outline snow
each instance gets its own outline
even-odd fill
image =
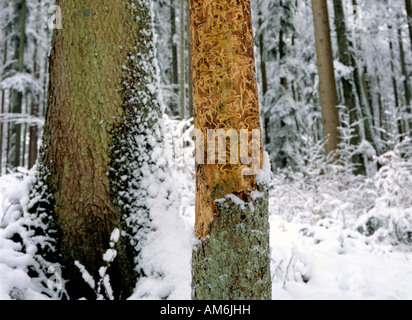
[[[79,261],[75,261],[75,265],[79,270],[81,273],[84,280],[91,288],[95,288],[95,281],[94,279],[86,269],[84,265],[82,265]]]
[[[322,169],[318,162],[312,161],[299,173],[290,174],[288,179],[280,172],[272,175],[267,162],[260,173],[260,179],[271,184],[269,207],[272,286],[273,299],[278,300],[378,300],[412,300],[412,251],[408,242],[412,224],[412,201],[410,197],[412,178],[410,160],[402,160],[395,150],[377,159],[383,166],[372,179],[353,177],[342,169],[325,165]],[[196,240],[194,236],[195,210],[193,143],[176,143],[185,146],[170,164],[171,177],[165,176],[165,172],[155,173],[165,181],[150,192],[148,203],[151,208],[151,218],[156,231],[148,234],[140,258],[140,266],[148,275],[139,279],[134,293],[129,299],[161,299],[186,300],[191,298],[191,256]],[[28,276],[29,266],[34,265],[35,248],[30,245],[30,232],[24,227],[27,217],[23,213],[29,201],[28,194],[35,171],[0,176],[0,282],[0,299],[49,299],[42,292],[36,281]],[[93,279],[84,267],[76,262],[86,282],[99,293],[102,285],[107,295],[112,298],[110,279],[106,273],[108,266],[101,268],[102,279]],[[113,244],[119,240],[120,230],[116,229],[112,232],[110,245],[103,258],[109,263],[115,259],[117,254]],[[168,206],[166,196],[171,188],[175,191],[179,200],[179,206]],[[25,251],[20,242],[12,237],[18,233],[27,247]],[[245,203],[233,195],[227,196],[241,206]],[[181,138],[190,140],[190,135],[180,130]],[[154,187],[155,179],[148,182],[148,189]],[[169,127],[182,128],[170,120]],[[259,192],[254,192],[253,199],[263,195]],[[369,234],[372,225],[374,234]],[[317,170],[323,170],[322,176]],[[180,132],[173,132],[176,137]]]

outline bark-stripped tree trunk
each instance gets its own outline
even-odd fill
[[[408,24],[409,28],[409,33],[411,48],[411,53],[412,51],[412,0],[405,0],[405,4],[407,13]]]
[[[333,1],[335,16],[335,25],[338,43],[339,59],[342,64],[348,67],[353,67],[354,62],[349,47],[349,42],[347,38],[347,34],[343,4],[342,0],[335,0]],[[353,83],[351,79],[342,78],[342,82],[345,104],[348,111],[350,124],[354,131],[350,140],[351,145],[356,148],[360,145],[361,139],[361,131],[359,125],[358,109],[356,99]],[[353,163],[357,166],[355,173],[362,174],[366,173],[363,156],[357,152],[352,159]]]
[[[340,140],[339,128],[339,114],[337,106],[338,102],[335,79],[333,61],[333,55],[331,42],[330,29],[328,14],[327,1],[325,0],[312,0],[312,8],[313,12],[316,46],[318,66],[319,76],[319,85],[323,124],[323,130],[324,136],[327,140],[325,146],[325,150],[327,155],[338,149]]]
[[[262,166],[263,154],[257,83],[255,66],[250,0],[191,0],[191,32],[195,119],[195,127],[207,138],[209,129],[222,129],[228,134],[238,134],[241,129],[247,130],[249,140],[254,136],[256,143],[248,156],[254,155],[255,160],[260,159],[251,165],[233,164],[229,162],[230,146],[226,141],[226,159],[218,165],[209,158],[217,155],[211,148],[199,153],[205,157],[209,154],[208,161],[212,164],[203,164],[197,156],[196,173],[196,237],[202,241],[193,253],[192,270],[192,295],[194,299],[271,299],[271,286],[269,250],[268,197],[266,186],[260,184],[259,176],[254,175]],[[252,166],[255,172],[243,175]]]
[[[54,30],[50,63],[50,77],[43,150],[40,164],[43,174],[38,180],[44,180],[50,190],[48,203],[41,201],[33,206],[31,211],[43,215],[47,212],[50,228],[55,228],[59,235],[54,259],[63,263],[63,278],[68,279],[67,289],[71,297],[96,297],[84,282],[73,263],[78,260],[96,280],[100,279],[98,269],[106,264],[101,257],[109,247],[110,236],[115,227],[128,232],[125,220],[137,220],[144,221],[144,217],[130,216],[132,204],[144,206],[144,199],[132,199],[137,184],[132,181],[140,177],[139,168],[129,153],[133,151],[133,157],[138,158],[146,151],[144,158],[150,160],[150,137],[143,139],[161,113],[151,81],[155,76],[155,68],[151,67],[155,58],[151,15],[149,2],[145,0],[114,1],[98,0],[93,1],[85,0],[57,0],[56,4],[62,8],[63,30]],[[118,254],[109,271],[116,298],[128,298],[134,289],[136,278],[133,259],[136,253],[128,244],[129,238],[121,237],[116,246]],[[139,137],[131,135],[132,128],[144,128]],[[138,139],[145,142],[137,150],[133,149]],[[40,182],[36,188],[45,191]]]

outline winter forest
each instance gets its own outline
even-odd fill
[[[412,0],[77,0],[0,0],[0,300],[361,300],[412,300],[412,51]]]

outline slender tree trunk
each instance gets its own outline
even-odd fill
[[[323,128],[324,137],[327,138],[325,149],[327,155],[338,149],[340,140],[339,128],[339,114],[337,106],[338,102],[335,79],[333,61],[333,55],[331,42],[330,29],[327,4],[326,0],[312,0],[312,7],[314,19],[314,23],[317,55],[319,75],[320,98],[322,110]]]
[[[407,71],[405,54],[403,42],[402,33],[401,27],[398,27],[397,34],[398,32],[399,53],[400,55],[401,69],[403,77],[404,94],[405,98],[405,105],[407,106],[407,110],[410,114],[411,94],[411,93],[408,80],[409,76]]]
[[[4,139],[3,135],[3,131],[5,124],[2,122],[0,122],[0,175],[2,175],[3,171],[3,139]],[[3,64],[4,66],[7,61],[7,57],[8,45],[7,38],[8,34],[5,30],[5,35],[3,59]],[[6,91],[3,89],[1,93],[1,113],[4,114],[5,110],[5,97]]]
[[[29,170],[36,164],[38,152],[38,124],[30,124],[29,129],[29,146],[28,165]],[[40,96],[36,96],[34,100],[33,97],[31,103],[31,108],[30,113],[32,117],[39,117],[39,110]],[[35,79],[39,79],[39,76],[37,60],[37,50],[36,47],[34,51],[33,62],[33,71]]]
[[[262,97],[264,98],[266,94],[268,89],[267,76],[267,70],[265,58],[264,34],[264,32],[262,32],[261,28],[263,24],[263,14],[260,10],[259,15],[259,29],[260,31],[258,41],[259,41],[260,59],[260,65],[262,80],[261,78],[262,84]],[[265,142],[267,146],[271,141],[270,135],[269,118],[265,113],[263,117],[264,119],[264,126]]]
[[[399,98],[398,87],[395,74],[394,58],[393,47],[393,43],[391,39],[389,41],[389,47],[391,55],[391,64],[390,62],[392,76],[391,74],[391,76],[394,96],[394,101],[396,109],[398,110],[401,117],[398,121],[398,131],[401,137],[401,142],[403,139],[402,135],[406,132],[403,131],[402,119],[403,117],[401,107],[400,109]],[[393,30],[391,26],[389,26],[389,30]]]
[[[28,168],[30,169],[36,164],[38,155],[38,140],[39,136],[38,131],[38,124],[29,124],[29,139],[28,162]],[[30,115],[33,117],[40,117],[39,113],[41,100],[42,99],[40,94],[37,94],[31,98],[30,111]],[[36,81],[40,80],[39,60],[37,46],[35,46],[33,54],[33,76]],[[37,8],[39,14],[41,10],[41,0],[38,0]],[[41,26],[37,25],[36,29],[38,32]],[[38,19],[40,18],[38,14],[37,18]]]
[[[267,78],[267,71],[265,57],[264,51],[265,53],[264,38],[264,32],[260,31],[258,41],[259,39],[260,59],[260,65],[262,76],[262,92],[263,98],[266,94],[268,89]],[[262,27],[263,23],[262,12],[259,12],[259,29]]]
[[[228,300],[243,299],[271,299],[271,285],[269,251],[268,196],[266,188],[255,174],[262,167],[263,151],[261,137],[261,129],[255,63],[250,0],[191,0],[191,25],[195,120],[195,128],[211,141],[216,138],[209,135],[212,129],[222,129],[229,135],[236,137],[241,129],[245,129],[249,139],[254,138],[255,142],[247,156],[253,156],[250,164],[246,161],[239,162],[219,159],[219,165],[209,157],[216,158],[216,151],[209,147],[203,152],[198,147],[198,153],[205,157],[209,154],[207,165],[197,157],[196,172],[196,236],[201,242],[193,253],[192,267],[192,298],[201,300],[206,299]],[[226,141],[224,146],[236,155],[237,148],[231,149]]]
[[[173,97],[173,106],[172,110],[178,114],[179,111],[176,110],[177,102],[176,98],[179,94],[179,78],[178,55],[178,50],[175,41],[175,37],[177,33],[176,28],[176,15],[175,0],[170,0],[171,32],[171,36],[172,58],[172,83],[174,96]]]
[[[345,23],[345,18],[342,0],[335,0],[333,1],[335,16],[335,26],[337,35],[338,45],[339,59],[342,64],[348,67],[353,67],[354,62],[349,47],[349,42],[347,38],[347,31]],[[342,78],[342,82],[344,99],[345,104],[348,111],[350,124],[354,131],[350,140],[351,145],[356,148],[360,145],[361,139],[361,131],[359,126],[358,107],[356,102],[356,98],[353,85],[351,79]],[[352,161],[357,167],[354,173],[361,174],[365,174],[366,172],[363,156],[358,153],[353,156]]]
[[[193,96],[193,88],[192,67],[191,63],[192,57],[192,52],[190,42],[191,37],[190,34],[190,5],[188,1],[187,4],[187,32],[188,54],[188,64],[187,62],[188,69],[187,73],[188,77],[188,101],[189,117],[192,118],[194,117]]]
[[[8,158],[10,165],[16,168],[21,165],[21,150],[22,144],[21,137],[22,125],[18,123],[10,124],[11,128],[10,133],[10,144],[9,149],[10,153]],[[20,10],[20,15],[19,22],[20,20],[19,37],[17,43],[16,50],[16,54],[18,63],[17,68],[17,72],[24,72],[24,56],[25,40],[26,18],[26,0],[22,0],[21,4],[17,4],[17,6],[21,5]],[[12,105],[11,112],[19,115],[22,113],[23,93],[13,90],[12,99],[11,101]]]
[[[184,29],[185,24],[184,5],[184,0],[180,0],[180,116],[181,120],[185,120],[185,49],[185,45],[184,47],[185,42],[184,38],[185,32],[185,27]]]
[[[283,29],[281,26],[279,33],[279,41],[278,45],[279,53],[279,65],[282,69],[283,62],[286,55],[285,49],[286,45],[284,39],[284,34]],[[287,78],[283,76],[283,77],[280,78],[280,83],[282,90],[282,95],[283,95],[287,94],[288,90],[288,82]],[[281,163],[281,168],[283,168],[287,167],[288,163],[288,159],[287,155],[283,153],[279,158],[279,163]],[[280,122],[280,130],[284,130],[284,129],[286,125],[285,123],[282,119]],[[284,6],[283,5],[281,0],[279,3],[280,7]]]
[[[387,119],[386,110],[384,106],[384,104],[382,100],[381,89],[380,79],[378,78],[377,77],[378,92],[379,112],[379,119],[381,131],[381,135],[380,137],[383,142],[387,142],[387,134],[388,130]],[[384,153],[387,150],[383,150]]]
[[[412,0],[405,0],[405,4],[407,13],[408,23],[409,29],[409,33],[411,48],[411,53],[412,51]]]
[[[354,58],[354,80],[356,88],[357,93],[359,98],[361,115],[363,119],[365,138],[368,142],[372,144],[377,153],[380,154],[381,150],[379,142],[376,136],[376,132],[373,128],[373,119],[372,100],[370,96],[370,91],[368,87],[367,76],[367,66],[363,65],[361,69],[357,62]],[[360,43],[355,41],[355,45],[350,44],[350,46],[362,53],[362,49]],[[354,8],[358,5],[356,0],[352,0],[352,4]],[[355,35],[356,37],[356,30]]]

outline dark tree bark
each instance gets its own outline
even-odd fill
[[[26,0],[22,0],[16,4],[16,11],[20,13],[19,21],[20,25],[19,28],[19,35],[16,41],[16,46],[15,57],[18,62],[16,71],[20,73],[24,71],[24,52],[25,46],[26,12],[27,14]],[[18,123],[10,124],[8,162],[14,169],[21,165],[21,154],[22,140],[21,142],[22,125]],[[12,89],[11,108],[11,113],[20,115],[22,113],[23,93]]]

